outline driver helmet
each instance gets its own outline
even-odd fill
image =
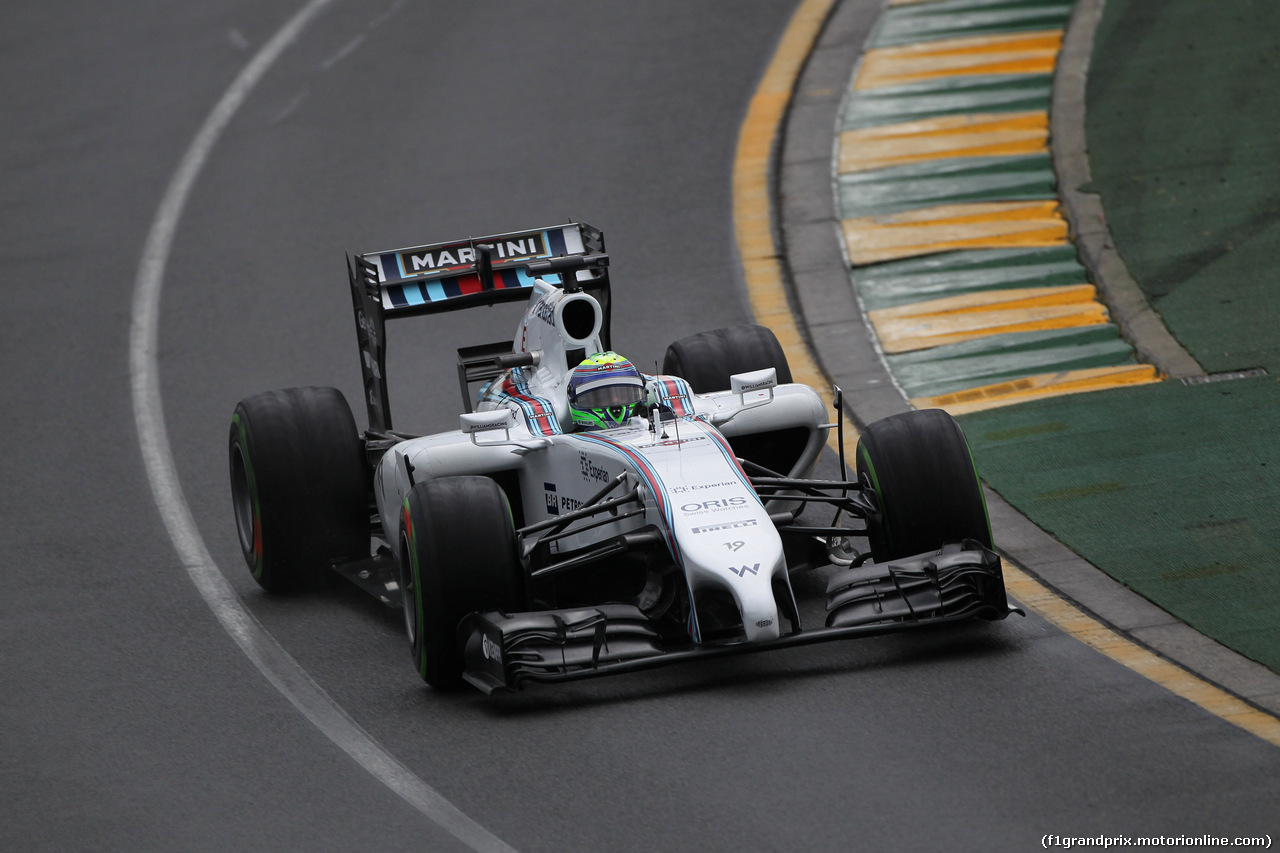
[[[610,429],[627,424],[644,397],[644,382],[639,372],[630,361],[611,351],[593,354],[572,370],[568,386],[569,410],[573,424],[577,429],[590,430]]]

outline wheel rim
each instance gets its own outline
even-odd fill
[[[416,591],[411,564],[412,557],[409,550],[409,543],[403,533],[399,537],[400,543],[399,578],[406,633],[411,644],[415,644],[417,631],[416,618],[417,614],[416,601]]]
[[[238,534],[242,550],[247,555],[255,555],[255,520],[254,501],[248,475],[248,469],[241,445],[237,442],[233,446],[231,458],[231,485],[234,515]]]

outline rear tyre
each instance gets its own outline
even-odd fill
[[[776,337],[770,329],[756,325],[740,325],[698,333],[675,342],[668,347],[663,364],[663,373],[678,376],[686,380],[695,394],[730,390],[730,375],[771,368],[776,369],[778,383],[790,383],[792,379],[786,357]]]
[[[966,439],[958,423],[943,409],[904,412],[870,424],[862,434],[857,447],[857,470],[860,481],[870,485],[877,497],[881,516],[868,520],[868,535],[873,559],[878,563],[908,557],[940,548],[943,543],[971,539],[991,549],[992,537],[985,501]]]
[[[490,610],[518,612],[528,609],[527,579],[518,555],[512,515],[506,495],[492,479],[480,476],[456,476],[416,483],[402,504],[399,549],[400,580],[406,627],[417,672],[434,689],[457,687],[463,671],[462,644],[458,635],[459,622],[469,613]]]
[[[303,387],[261,393],[242,400],[234,411],[229,434],[230,475],[233,509],[243,555],[255,580],[270,593],[289,592],[308,585],[331,562],[369,557],[370,536],[367,477],[363,449],[349,405],[339,390],[325,387]]]

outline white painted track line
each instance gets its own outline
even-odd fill
[[[134,415],[145,468],[160,515],[188,575],[219,622],[264,676],[315,726],[370,773],[431,820],[477,853],[514,853],[514,849],[467,816],[388,753],[361,728],[320,687],[247,610],[207,550],[180,485],[165,426],[156,357],[159,313],[165,270],[180,219],[194,185],[216,142],[249,94],[275,62],[332,0],[310,0],[262,47],[239,74],[202,125],[170,181],[149,232],[135,283],[130,334],[130,370]]]

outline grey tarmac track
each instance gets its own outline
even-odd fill
[[[166,421],[182,485],[208,549],[251,611],[344,710],[401,762],[516,850],[1028,849],[1046,833],[1272,833],[1280,753],[1097,655],[1034,617],[531,690],[496,700],[428,692],[412,673],[397,617],[341,587],[292,600],[260,594],[240,562],[228,504],[224,431],[235,400],[254,391],[297,384],[335,384],[357,400],[358,374],[341,254],[580,218],[605,229],[614,264],[616,347],[646,365],[682,334],[748,319],[732,238],[729,177],[739,123],[793,4],[468,4],[337,1],[265,77],[214,151],[180,223],[161,304],[159,361]],[[456,849],[453,841],[324,739],[242,656],[194,591],[163,532],[135,445],[126,364],[130,294],[143,242],[171,173],[205,116],[250,56],[302,4],[7,4],[0,12],[0,105],[22,130],[0,139],[7,304],[0,392],[5,400],[0,598],[2,847],[16,849]],[[427,431],[454,425],[453,347],[507,336],[512,318],[494,308],[391,330],[393,411],[399,426]]]

